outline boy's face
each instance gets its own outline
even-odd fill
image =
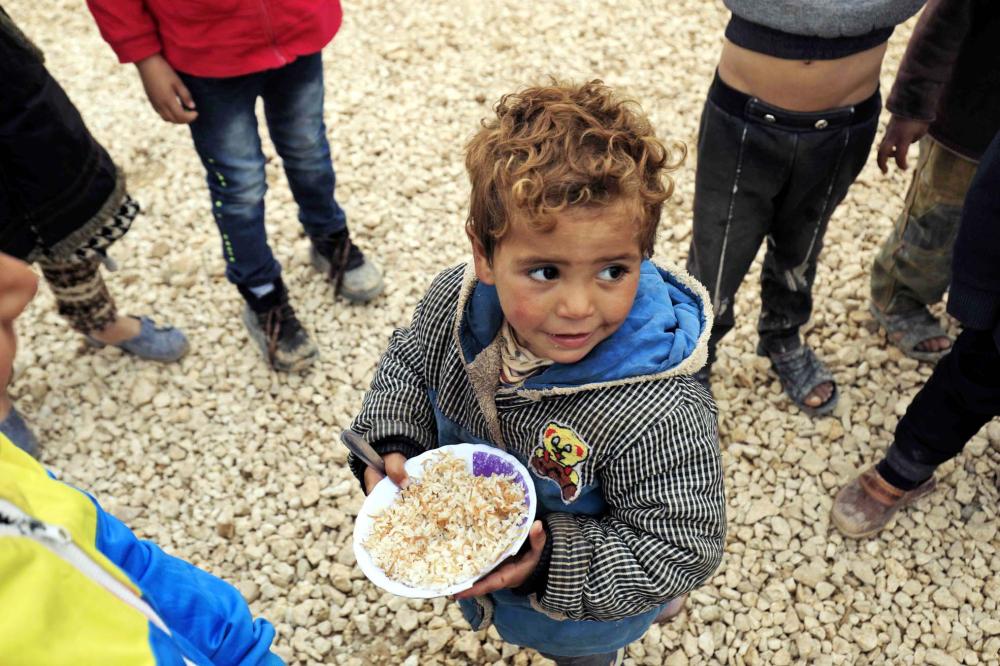
[[[637,226],[625,212],[625,206],[611,204],[600,208],[570,210],[556,216],[554,228],[544,231],[535,229],[522,220],[514,220],[495,248],[492,263],[487,260],[479,243],[472,240],[478,280],[496,287],[503,312],[521,343],[536,355],[563,364],[571,364],[581,360],[598,344],[616,331],[631,310],[638,286],[642,256],[637,233]]]

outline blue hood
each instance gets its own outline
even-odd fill
[[[639,285],[634,304],[626,320],[614,334],[600,343],[582,360],[574,364],[553,364],[544,371],[526,380],[523,387],[534,390],[609,382],[640,376],[659,374],[677,366],[691,355],[705,326],[706,318],[700,298],[672,274],[645,259],[641,265]],[[462,349],[466,362],[470,362],[494,340],[504,318],[495,287],[478,282],[466,305],[460,330]]]

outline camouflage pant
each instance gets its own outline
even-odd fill
[[[958,229],[963,201],[977,166],[976,162],[950,151],[928,135],[920,142],[920,154],[903,210],[873,263],[871,285],[872,302],[884,312],[891,314],[905,313],[940,301],[950,282],[952,251]]]

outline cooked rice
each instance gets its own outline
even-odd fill
[[[485,572],[512,543],[527,512],[524,490],[516,476],[476,477],[468,469],[465,461],[442,450],[424,462],[421,479],[413,479],[390,506],[373,516],[374,522],[370,534],[364,543],[374,562],[392,579],[414,587],[434,589],[450,586]]]

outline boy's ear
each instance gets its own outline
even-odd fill
[[[477,277],[480,282],[490,285],[494,285],[494,279],[491,261],[487,258],[485,250],[481,242],[468,228],[466,232],[472,246],[474,265]]]

